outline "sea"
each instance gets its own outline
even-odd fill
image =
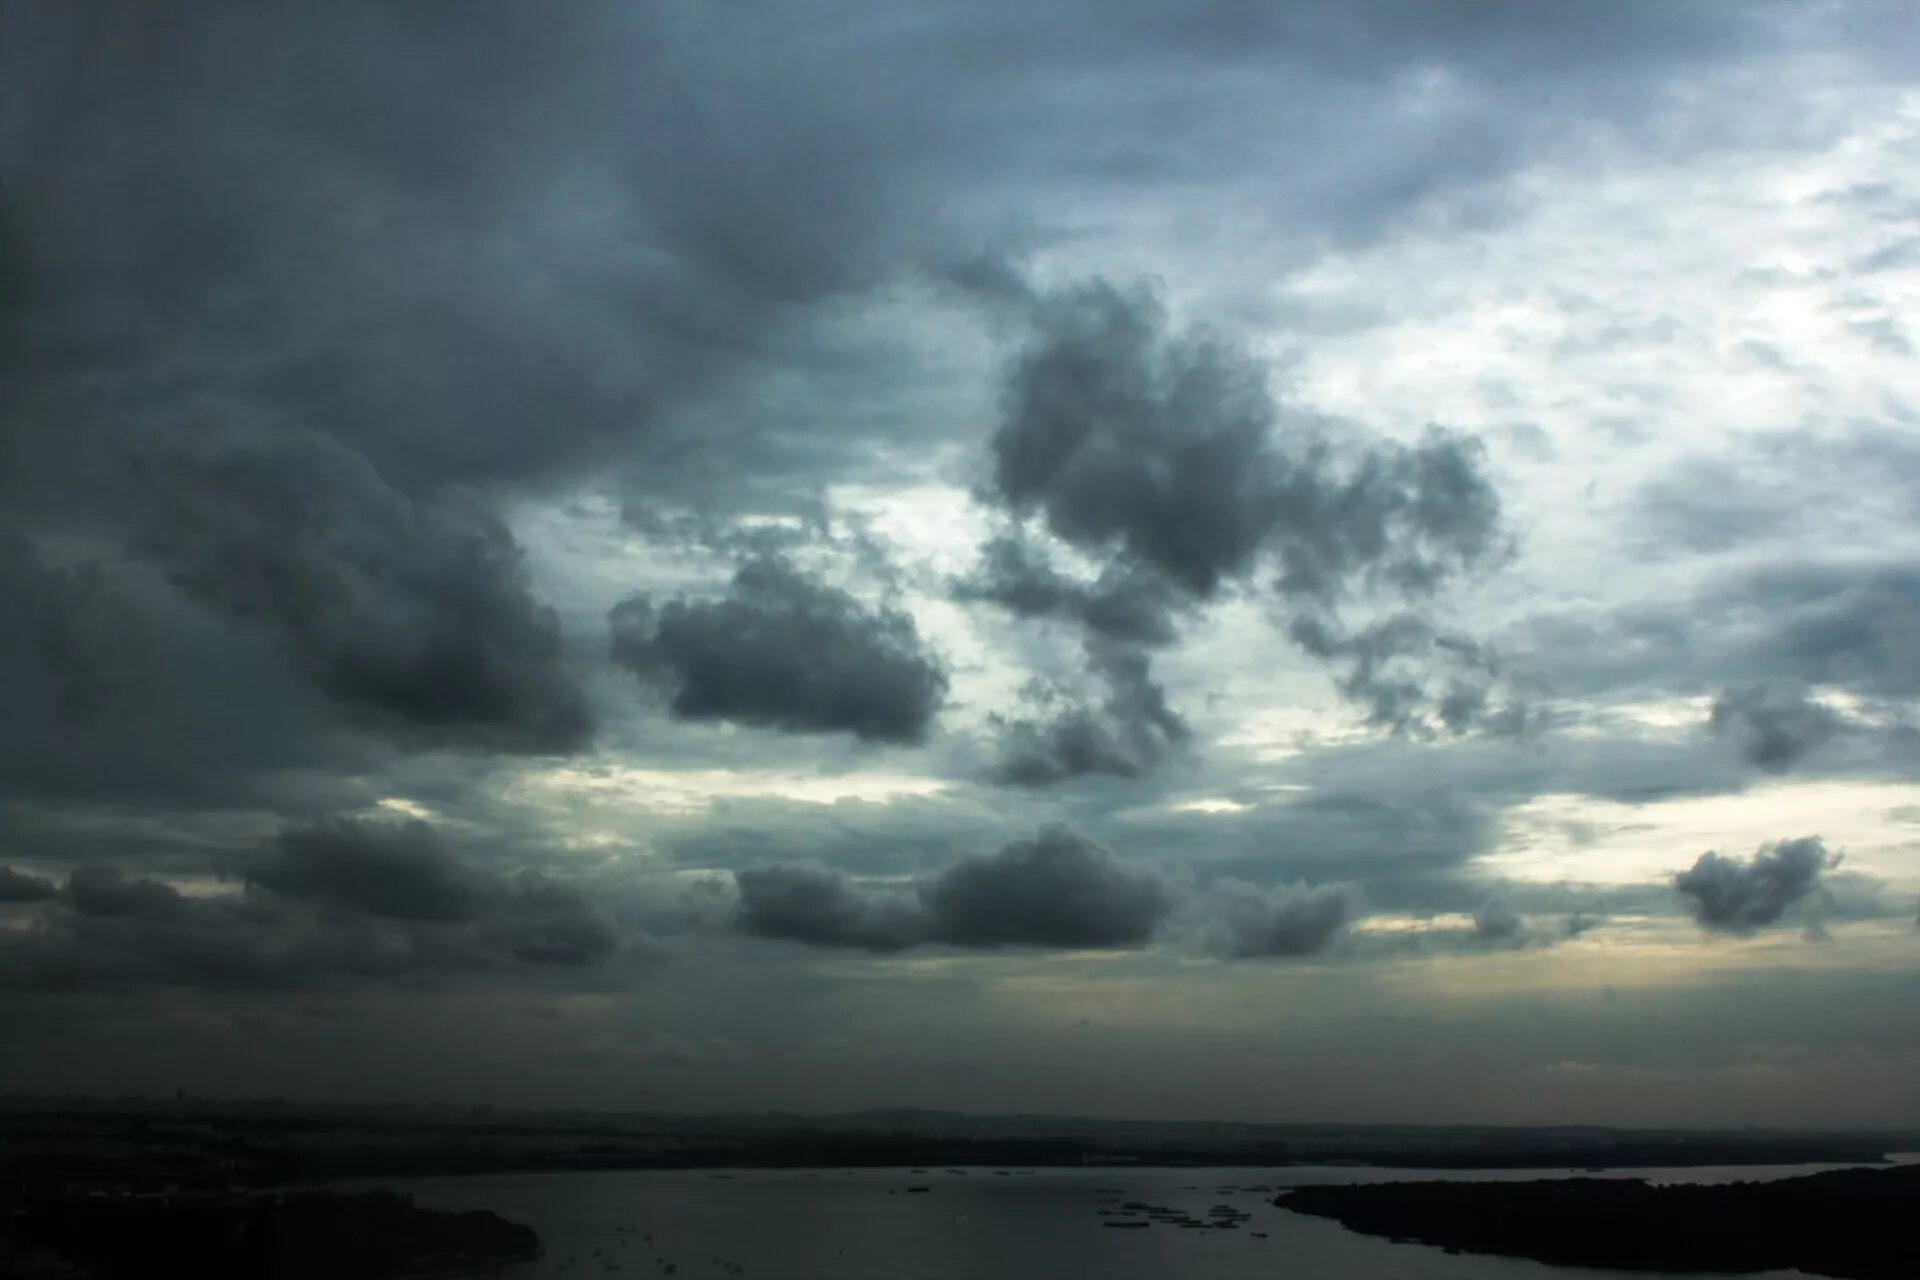
[[[1658,1183],[1706,1183],[1790,1177],[1844,1165],[1791,1165],[1679,1169],[1414,1171],[1356,1167],[1190,1168],[747,1170],[555,1172],[399,1180],[385,1184],[431,1209],[489,1209],[535,1228],[544,1243],[543,1259],[498,1273],[514,1280],[594,1280],[611,1275],[689,1280],[1064,1280],[1082,1276],[1116,1280],[1254,1280],[1567,1280],[1578,1277],[1622,1279],[1628,1273],[1550,1266],[1532,1261],[1462,1254],[1355,1233],[1330,1220],[1291,1213],[1270,1203],[1281,1189],[1297,1185],[1430,1179],[1523,1180],[1570,1176],[1643,1177]],[[1745,1273],[1777,1279],[1801,1272]],[[1106,1225],[1147,1220],[1145,1228]],[[1152,1206],[1151,1217],[1127,1204]]]

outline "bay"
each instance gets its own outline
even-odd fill
[[[1434,1179],[1524,1180],[1581,1175],[1579,1170],[1424,1170],[1297,1166],[1269,1169],[1099,1167],[1031,1170],[786,1170],[553,1172],[403,1180],[385,1184],[411,1194],[424,1208],[490,1209],[535,1228],[545,1244],[544,1259],[504,1273],[516,1280],[605,1276],[673,1276],[675,1280],[902,1280],[939,1277],[945,1280],[1059,1280],[1064,1277],[1338,1280],[1534,1280],[1619,1277],[1627,1273],[1556,1267],[1519,1259],[1449,1254],[1438,1249],[1359,1235],[1329,1220],[1292,1214],[1269,1203],[1278,1190],[1293,1185]],[[1610,1171],[1582,1176],[1645,1177],[1657,1182],[1719,1182],[1795,1176],[1837,1166],[1794,1165]],[[1202,1222],[1235,1221],[1232,1228],[1171,1226],[1175,1213]],[[1121,1207],[1131,1201],[1167,1211],[1156,1219]],[[1772,1280],[1801,1274],[1779,1271],[1746,1274]],[[1151,1221],[1146,1228],[1109,1228],[1119,1222]]]

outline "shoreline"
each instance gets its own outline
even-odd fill
[[[1920,1200],[1920,1163],[1834,1170],[1768,1181],[1656,1185],[1639,1178],[1584,1178],[1466,1182],[1441,1180],[1313,1185],[1289,1188],[1270,1202],[1293,1213],[1329,1218],[1358,1233],[1466,1253],[1525,1258],[1553,1265],[1677,1272],[1745,1272],[1792,1268],[1845,1280],[1905,1280],[1920,1273],[1920,1234],[1912,1230],[1912,1209]]]

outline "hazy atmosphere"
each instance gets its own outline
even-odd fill
[[[1905,3],[1139,3],[157,4],[101,0],[0,10],[0,1092],[152,1093],[700,1111],[911,1106],[1144,1118],[1920,1126],[1920,146],[1920,26]]]

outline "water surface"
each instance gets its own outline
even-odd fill
[[[1524,1260],[1461,1254],[1355,1234],[1329,1220],[1292,1214],[1267,1203],[1284,1186],[1421,1179],[1524,1180],[1575,1175],[1577,1170],[1410,1171],[1340,1167],[1145,1169],[1136,1167],[1039,1170],[794,1170],[569,1172],[407,1180],[393,1184],[433,1208],[489,1208],[537,1229],[547,1249],[544,1260],[508,1273],[516,1279],[672,1275],[675,1280],[901,1280],[924,1277],[1056,1280],[1080,1276],[1130,1280],[1200,1277],[1216,1280],[1555,1280],[1623,1276],[1630,1273],[1556,1267]],[[1158,1222],[1144,1229],[1111,1229],[1118,1200],[1146,1203],[1212,1222],[1219,1204],[1249,1216],[1232,1228],[1183,1228]],[[1800,1175],[1833,1165],[1607,1171],[1589,1176],[1644,1177],[1663,1182],[1720,1182]],[[1778,1279],[1802,1274],[1780,1271],[1754,1274]]]

